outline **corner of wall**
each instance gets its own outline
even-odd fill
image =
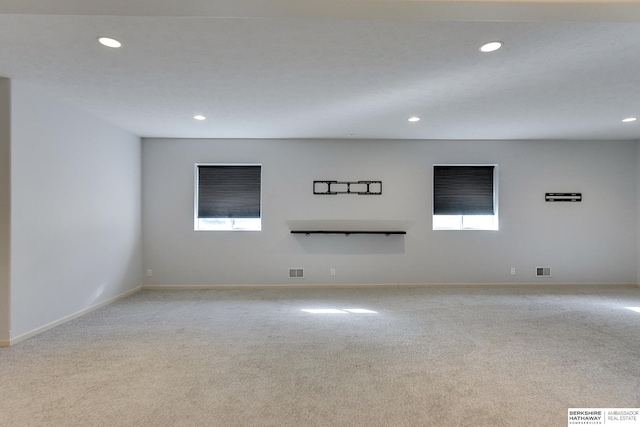
[[[10,262],[9,340],[11,345],[18,339],[35,331],[41,331],[91,307],[138,288],[142,279],[141,226],[141,139],[135,135],[21,82],[12,81],[9,105],[11,116],[10,166],[10,239],[9,253],[6,260]],[[46,200],[49,209],[46,224],[39,219],[40,211],[37,204]],[[34,167],[48,179],[32,180]],[[83,202],[82,209],[78,209],[78,200]],[[90,186],[84,179],[91,176]],[[60,188],[66,189],[63,193],[55,193]],[[37,251],[32,250],[35,243],[39,246]]]
[[[640,140],[636,140],[636,216],[636,221],[636,267],[637,271],[636,282],[638,287],[640,287]]]
[[[11,206],[10,202],[11,194],[11,81],[6,78],[0,77],[0,347],[9,346],[10,334],[10,255]]]

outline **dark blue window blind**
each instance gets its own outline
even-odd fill
[[[199,165],[198,170],[198,218],[261,218],[261,165]]]
[[[433,211],[434,215],[494,215],[494,166],[434,166],[434,201]]]

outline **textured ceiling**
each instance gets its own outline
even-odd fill
[[[300,3],[247,1],[229,2],[189,0],[177,7],[175,2],[156,1],[152,14],[149,0],[127,9],[125,2],[113,1],[104,7],[87,0],[59,0],[57,10],[48,2],[4,0],[0,7],[0,75],[22,81],[143,137],[255,138],[513,139],[640,139],[640,122],[622,124],[623,117],[640,116],[640,3],[605,4],[543,5],[505,3],[495,11],[496,4],[451,2],[322,0]],[[102,34],[118,38],[125,45],[116,51],[102,47],[95,40]],[[504,48],[492,54],[481,54],[477,47],[490,40],[504,40]],[[197,113],[208,117],[203,123],[192,119]],[[469,10],[476,11],[481,18],[469,20]],[[501,21],[488,20],[501,9]],[[413,115],[423,118],[417,123],[406,122]]]

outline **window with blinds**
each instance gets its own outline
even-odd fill
[[[261,165],[251,164],[196,164],[195,173],[195,215],[194,226],[195,230],[261,230]]]
[[[497,202],[497,165],[434,165],[433,176],[433,230],[498,230]]]

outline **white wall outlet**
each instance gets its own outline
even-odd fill
[[[516,269],[517,268],[513,267],[511,269],[511,275],[516,275]]]
[[[150,278],[151,276],[152,278],[152,269],[147,269],[146,274],[146,276]]]
[[[335,276],[336,275],[336,271],[335,268],[331,268],[330,273],[331,276]]]

